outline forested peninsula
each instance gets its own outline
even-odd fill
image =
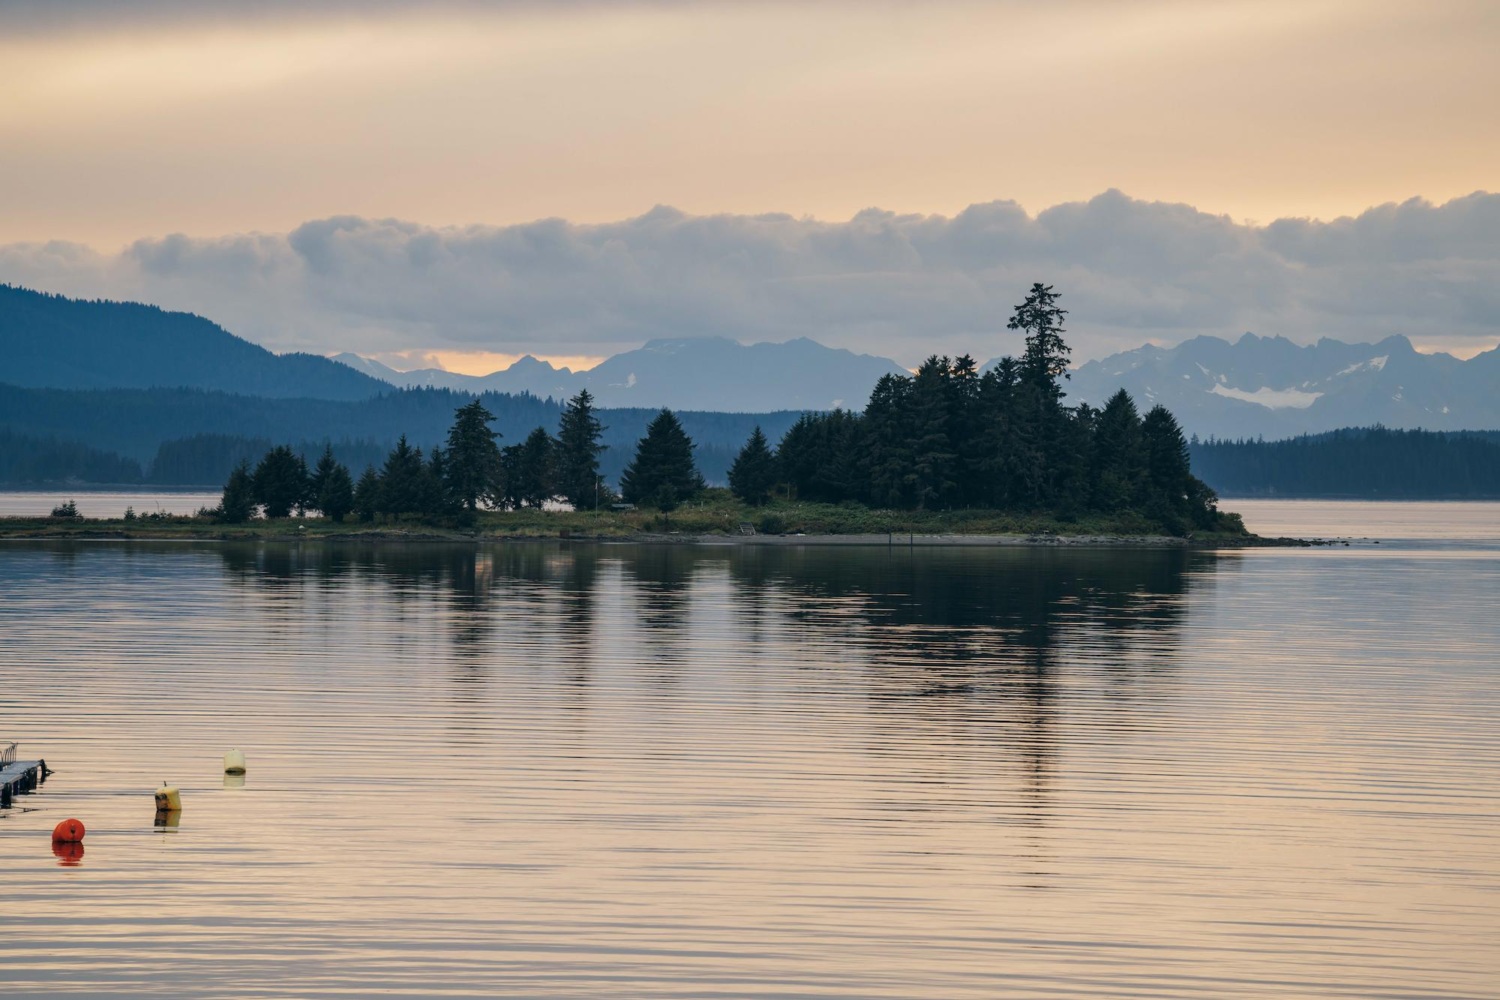
[[[604,427],[586,389],[566,403],[555,436],[540,425],[522,440],[502,447],[481,399],[458,407],[444,443],[425,452],[402,437],[383,459],[355,476],[326,445],[314,465],[288,444],[273,446],[253,465],[245,460],[228,476],[219,505],[182,519],[205,529],[278,530],[295,522],[297,532],[437,531],[488,534],[638,534],[643,532],[876,534],[880,532],[1245,538],[1239,516],[1219,511],[1215,492],[1192,474],[1188,444],[1173,414],[1158,405],[1142,416],[1123,389],[1100,408],[1064,405],[1069,349],[1062,337],[1065,314],[1052,287],[1037,283],[1006,324],[1024,336],[1024,350],[981,373],[972,357],[931,357],[910,376],[888,375],[879,380],[864,410],[803,414],[773,445],[757,426],[728,470],[729,490],[709,490],[694,460],[694,443],[670,409],[655,415],[614,489],[599,471]]]

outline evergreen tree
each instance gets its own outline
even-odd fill
[[[330,520],[338,522],[354,508],[354,487],[348,468],[334,460],[331,445],[327,445],[311,477],[309,493],[312,505]]]
[[[920,366],[911,384],[909,407],[911,474],[917,506],[927,508],[950,507],[957,494],[958,451],[953,440],[953,422],[958,402],[952,384],[949,358],[932,356]]]
[[[1052,287],[1035,282],[1022,304],[1017,306],[1006,328],[1025,332],[1025,348],[1020,365],[1021,380],[1038,388],[1055,400],[1062,396],[1058,379],[1069,377],[1067,369],[1070,351],[1061,338],[1063,318],[1068,312],[1055,304],[1060,296]]]
[[[908,411],[912,387],[912,379],[887,373],[877,382],[863,415],[863,427],[861,460],[865,497],[875,507],[904,508],[915,504],[916,477],[912,467],[913,438]]]
[[[648,427],[647,433],[638,443],[634,458],[625,470],[621,480],[621,492],[626,501],[632,503],[650,503],[665,511],[692,497],[706,486],[694,463],[692,442],[673,413],[664,408]]]
[[[252,475],[247,461],[242,461],[231,472],[225,484],[220,503],[214,511],[215,518],[226,523],[243,523],[251,519],[256,511],[252,481]]]
[[[1018,367],[1014,357],[1005,356],[980,379],[976,403],[977,413],[977,431],[972,447],[972,466],[977,483],[978,505],[999,508],[1013,505],[1024,492],[1019,473],[1024,463],[1022,457],[1033,444],[1022,432],[1016,419]]]
[[[266,518],[286,518],[294,508],[305,504],[308,490],[308,475],[305,461],[284,444],[274,448],[264,456],[253,473],[251,483],[253,500],[264,507]]]
[[[761,428],[757,425],[747,443],[740,451],[728,472],[730,489],[743,501],[758,506],[768,498],[778,479],[775,455],[771,452]]]
[[[423,483],[423,513],[434,519],[453,517],[463,513],[473,514],[474,509],[465,506],[460,497],[455,494],[449,472],[450,465],[447,453],[440,447],[434,447],[426,465]]]
[[[522,482],[520,466],[522,462],[522,445],[518,443],[501,449],[501,491],[495,502],[502,510],[519,510],[524,506],[520,493]]]
[[[859,497],[864,491],[859,461],[863,429],[862,417],[847,410],[837,409],[824,415],[820,423],[820,441],[827,459],[819,468],[813,482],[814,494],[827,503],[841,503]]]
[[[420,449],[411,447],[403,434],[388,456],[381,471],[378,510],[388,514],[426,514],[430,505],[430,491],[428,487],[428,471]]]
[[[606,447],[599,442],[604,428],[595,415],[592,395],[584,388],[570,400],[561,418],[555,453],[555,492],[577,510],[593,509],[600,502],[602,493],[598,459]]]
[[[473,513],[481,501],[487,502],[498,496],[501,471],[501,452],[495,440],[500,436],[488,426],[495,419],[478,398],[455,411],[455,419],[448,435],[444,473],[448,490],[455,501]]]
[[[1190,470],[1190,458],[1187,443],[1176,420],[1165,407],[1158,405],[1150,410],[1142,422],[1142,436],[1146,462],[1146,513],[1167,525],[1174,533],[1183,530],[1182,520],[1189,514],[1190,499],[1195,491]]]
[[[379,475],[373,466],[367,466],[353,490],[353,510],[358,513],[360,520],[364,522],[372,522],[381,508],[381,484]]]
[[[1091,475],[1095,425],[1100,411],[1084,403],[1070,411],[1064,411],[1064,418],[1058,423],[1051,456],[1053,491],[1053,507],[1064,519],[1073,519],[1088,506],[1092,497]]]
[[[1140,418],[1133,400],[1123,388],[1108,400],[1095,425],[1093,455],[1092,504],[1095,508],[1106,511],[1122,510],[1138,504],[1144,499],[1147,466]]]
[[[950,412],[948,422],[950,437],[955,453],[954,479],[956,488],[951,502],[965,506],[984,506],[985,483],[982,469],[984,465],[983,440],[985,408],[980,400],[981,380],[977,364],[971,355],[965,354],[953,360],[949,376],[948,395]]]
[[[818,427],[821,416],[805,413],[784,434],[776,450],[782,481],[788,485],[792,497],[812,499],[811,485],[827,458],[820,450]]]
[[[555,443],[543,427],[536,427],[515,450],[511,468],[507,468],[507,494],[516,506],[540,509],[555,493],[553,482],[553,455]]]

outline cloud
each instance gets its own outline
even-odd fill
[[[1004,321],[1033,280],[1056,285],[1070,311],[1068,338],[1079,360],[1153,341],[1173,342],[1201,334],[1235,336],[1246,330],[1308,342],[1323,336],[1364,340],[1404,333],[1420,346],[1484,350],[1500,339],[1500,196],[1480,193],[1438,205],[1414,199],[1330,222],[1284,219],[1259,228],[1179,204],[1140,201],[1112,190],[1085,202],[1063,204],[1031,216],[1012,201],[975,205],[951,218],[867,210],[842,223],[777,215],[690,215],[662,206],[636,218],[590,226],[552,219],[514,226],[431,227],[403,221],[341,216],[307,222],[288,234],[140,240],[113,256],[61,242],[0,246],[0,280],[73,295],[137,299],[200,313],[272,349],[372,353],[431,351],[607,355],[656,337],[723,335],[749,342],[800,337],[913,363],[929,353],[971,353],[983,359],[1018,348]]]

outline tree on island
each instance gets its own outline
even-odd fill
[[[425,514],[429,505],[428,473],[421,450],[410,446],[404,433],[387,457],[379,476],[380,487],[377,508],[380,512],[393,515],[410,514]]]
[[[1141,501],[1144,495],[1146,471],[1146,456],[1141,419],[1130,395],[1122,388],[1107,401],[1095,424],[1093,455],[1094,473],[1091,484],[1091,498],[1095,507],[1102,509],[1123,509]]]
[[[1118,393],[1101,412],[1086,404],[1063,406],[1069,349],[1062,338],[1065,311],[1053,286],[1036,283],[1014,312],[1007,327],[1025,334],[1020,357],[1003,357],[981,375],[971,357],[929,357],[913,375],[883,375],[862,412],[807,413],[785,433],[776,450],[781,482],[798,499],[836,504],[854,500],[876,508],[947,509],[966,507],[1047,512],[1067,521],[1088,512],[1141,515],[1172,531],[1214,527],[1220,520],[1213,491],[1191,475],[1180,429],[1166,410],[1143,422],[1128,394]]]
[[[374,520],[381,507],[381,485],[379,475],[373,466],[367,466],[354,488],[353,497],[353,510],[358,514],[361,521],[370,522]]]
[[[759,506],[769,498],[779,478],[776,457],[770,449],[761,428],[757,424],[745,446],[741,449],[728,472],[729,485],[734,494],[746,503]]]
[[[1025,331],[1025,347],[1020,363],[1020,374],[1022,381],[1048,392],[1057,400],[1062,394],[1058,379],[1070,377],[1067,368],[1071,352],[1060,336],[1065,332],[1062,322],[1068,311],[1055,305],[1061,294],[1053,292],[1053,286],[1034,283],[1024,301],[1015,307],[1013,315],[1007,323],[1007,329]]]
[[[253,480],[248,461],[241,461],[231,472],[225,484],[220,502],[213,512],[216,519],[222,522],[235,524],[247,522],[254,516],[257,506],[254,496]]]
[[[472,516],[473,511],[466,507],[452,485],[450,473],[451,466],[448,454],[442,447],[434,447],[425,466],[422,513],[433,519],[437,520],[465,515]]]
[[[530,508],[539,509],[556,493],[554,486],[554,455],[555,443],[543,427],[536,427],[521,444],[505,448],[502,453],[502,466],[504,470],[504,504],[514,509]]]
[[[1217,493],[1191,473],[1188,444],[1175,418],[1165,407],[1159,405],[1152,408],[1142,421],[1141,429],[1146,462],[1147,497],[1143,507],[1146,514],[1168,526],[1175,532],[1183,531],[1184,521],[1202,529],[1211,529],[1217,520]]]
[[[592,395],[583,388],[569,402],[561,418],[554,457],[555,492],[577,510],[597,508],[602,490],[599,463],[600,454],[607,448],[600,443],[604,427],[595,415]]]
[[[646,435],[638,442],[635,456],[621,477],[621,492],[625,502],[650,504],[664,511],[675,509],[676,505],[693,497],[706,486],[694,462],[692,442],[671,410],[664,408],[648,427]]]
[[[877,382],[863,411],[805,413],[773,449],[758,426],[736,456],[729,472],[731,489],[743,502],[760,505],[779,492],[799,500],[880,508],[946,510],[964,507],[1042,513],[1067,522],[1090,513],[1137,521],[1140,530],[1243,530],[1236,519],[1219,514],[1215,492],[1192,474],[1187,443],[1174,416],[1158,405],[1142,418],[1128,392],[1118,391],[1103,408],[1063,405],[1069,350],[1062,338],[1064,311],[1052,286],[1035,283],[1006,325],[1025,334],[1020,357],[1002,357],[981,374],[972,357],[929,357],[912,375],[887,374]],[[231,476],[216,515],[225,520],[249,518],[260,503],[269,517],[285,517],[290,510],[312,504],[336,520],[353,509],[366,522],[382,515],[472,522],[481,504],[495,503],[510,509],[539,508],[556,495],[585,511],[603,495],[598,471],[602,429],[587,390],[569,400],[555,441],[539,426],[520,443],[500,450],[489,424],[495,418],[476,400],[458,408],[445,448],[433,448],[428,459],[402,435],[379,471],[368,467],[355,486],[327,446],[309,483],[305,462],[286,445],[270,449],[252,474],[244,463]],[[624,499],[669,513],[704,489],[691,442],[673,411],[664,409],[652,420],[620,482]]]
[[[251,484],[253,501],[264,507],[265,516],[270,519],[284,518],[289,516],[293,508],[301,508],[308,500],[308,471],[304,460],[287,445],[278,445],[263,457],[252,475]]]
[[[309,486],[310,504],[327,518],[336,522],[341,521],[354,507],[354,485],[348,468],[335,460],[329,443],[313,472]]]
[[[498,496],[501,476],[501,450],[496,442],[500,435],[488,426],[495,419],[478,398],[455,411],[455,419],[448,435],[443,470],[448,490],[456,502],[471,513],[476,511],[481,501],[492,501]]]

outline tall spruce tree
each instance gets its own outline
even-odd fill
[[[1144,499],[1146,459],[1140,416],[1130,395],[1122,388],[1107,401],[1095,424],[1093,454],[1092,503],[1095,508],[1107,511],[1118,511],[1137,505]]]
[[[981,378],[976,401],[977,428],[972,469],[978,482],[978,505],[1000,508],[1015,504],[1021,492],[1017,482],[1022,453],[1030,444],[1018,431],[1016,416],[1016,395],[1018,380],[1018,367],[1014,357],[1005,356]]]
[[[604,427],[596,417],[591,394],[583,388],[569,402],[561,418],[554,457],[555,491],[577,510],[594,509],[600,501],[602,489],[598,458],[607,447],[600,443]]]
[[[861,469],[867,502],[876,507],[903,508],[915,505],[916,481],[912,460],[914,440],[910,416],[911,378],[887,373],[878,380],[863,415]]]
[[[420,449],[410,446],[404,433],[387,457],[380,474],[379,511],[392,515],[413,514],[422,515],[428,512],[430,501],[427,467]]]
[[[510,453],[506,471],[506,496],[514,506],[542,509],[546,501],[555,496],[553,469],[555,444],[543,427],[536,427],[519,446],[505,450]]]
[[[1069,377],[1067,369],[1071,352],[1060,336],[1065,331],[1061,323],[1068,312],[1055,304],[1061,295],[1054,292],[1052,286],[1035,283],[1023,302],[1015,307],[1013,315],[1007,324],[1007,329],[1023,331],[1025,335],[1025,347],[1020,366],[1021,379],[1057,399],[1062,395],[1059,379]]]
[[[227,523],[244,523],[254,516],[256,508],[251,472],[247,461],[241,461],[231,472],[225,484],[221,501],[213,513],[217,520]]]
[[[253,500],[264,507],[266,518],[284,518],[289,516],[293,508],[302,506],[306,502],[308,490],[308,474],[305,461],[288,446],[279,444],[263,457],[253,473],[251,481]]]
[[[911,431],[911,474],[916,503],[920,507],[938,509],[951,506],[957,495],[958,449],[953,437],[956,400],[951,378],[949,358],[932,356],[921,365],[912,381],[909,402],[909,419]]]
[[[729,487],[742,501],[758,506],[767,500],[778,479],[775,455],[771,452],[761,428],[757,424],[745,446],[741,449],[728,472]]]
[[[309,492],[311,505],[332,521],[339,521],[354,508],[354,485],[348,469],[335,460],[330,445],[326,445],[311,478]]]
[[[861,495],[865,490],[860,470],[859,457],[862,417],[841,408],[819,415],[816,425],[816,442],[821,459],[808,486],[807,498],[830,503],[841,503]]]
[[[498,495],[501,475],[501,453],[496,441],[499,435],[488,426],[495,419],[478,398],[456,410],[454,422],[448,434],[443,469],[447,491],[456,502],[473,513],[481,502],[489,502]]]
[[[705,483],[694,462],[692,442],[671,410],[664,408],[648,427],[647,433],[638,443],[635,456],[622,475],[621,490],[624,499],[631,503],[648,503],[667,511],[689,499],[705,488]]]
[[[965,354],[953,360],[950,370],[947,396],[949,401],[949,432],[955,453],[954,474],[955,486],[953,503],[968,506],[984,506],[984,478],[981,470],[984,464],[983,443],[983,424],[984,408],[980,402],[981,380],[977,364],[971,355]]]
[[[433,447],[426,464],[423,486],[424,494],[423,513],[434,519],[447,518],[463,513],[473,515],[473,508],[466,507],[454,491],[450,480],[448,455],[442,447]]]
[[[1146,463],[1146,514],[1166,524],[1175,533],[1183,530],[1183,521],[1190,513],[1190,503],[1194,490],[1194,481],[1190,471],[1190,458],[1187,443],[1176,420],[1165,407],[1158,405],[1150,410],[1142,421],[1142,434]]]
[[[381,483],[379,475],[373,466],[367,466],[354,487],[353,496],[353,509],[358,515],[361,521],[368,522],[372,521],[381,509]]]
[[[784,434],[776,450],[781,478],[788,485],[791,497],[813,500],[811,485],[822,467],[832,458],[824,454],[820,447],[819,424],[822,416],[805,412]]]

